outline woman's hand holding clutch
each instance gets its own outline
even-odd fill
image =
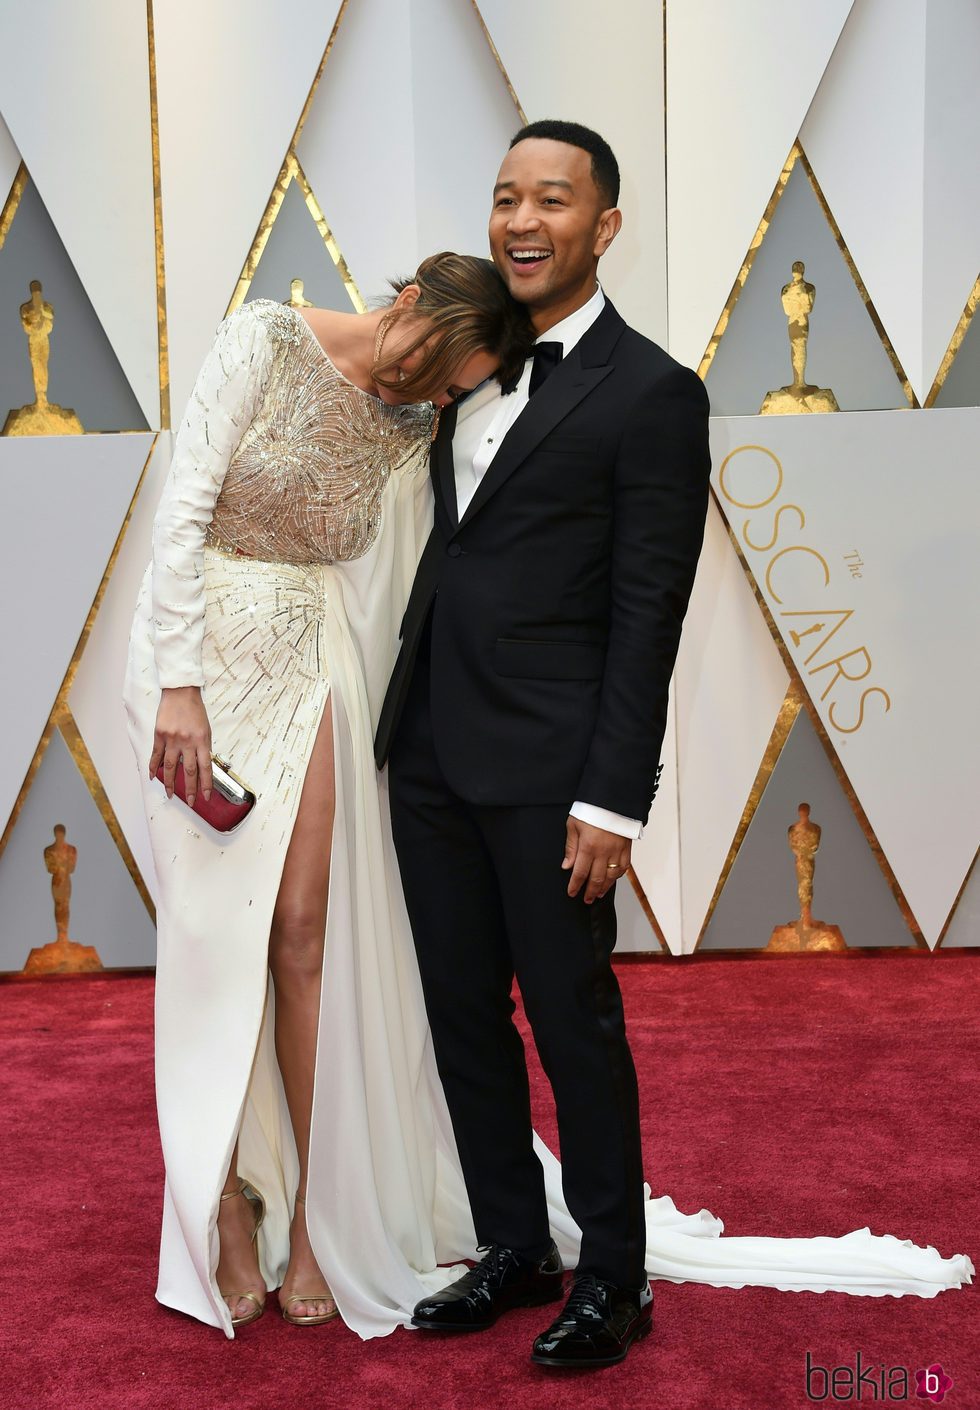
[[[211,746],[211,728],[200,691],[196,685],[163,689],[156,719],[153,750],[149,762],[149,775],[152,779],[163,764],[163,780],[168,797],[173,797],[175,775],[178,763],[182,760],[187,804],[192,807],[199,790],[206,801],[210,799],[212,787]]]

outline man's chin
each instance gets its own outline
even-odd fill
[[[543,281],[533,278],[523,277],[514,271],[513,265],[506,255],[498,256],[494,253],[493,260],[512,298],[518,303],[534,305],[544,292]]]
[[[522,286],[515,287],[512,285],[508,285],[509,292],[514,301],[520,304],[534,307],[536,301],[531,291]]]
[[[512,298],[519,303],[533,308],[540,304],[542,300],[546,300],[548,291],[547,280],[523,277],[516,275],[507,276],[509,272],[505,272],[505,282]]]

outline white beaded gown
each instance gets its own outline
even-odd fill
[[[475,1239],[449,1121],[432,1054],[414,953],[391,841],[384,780],[374,770],[372,739],[415,567],[432,519],[426,466],[432,408],[386,406],[338,373],[300,313],[267,300],[255,300],[226,318],[194,387],[154,526],[153,560],[143,580],[132,631],[124,695],[157,871],[156,1089],[166,1176],[157,1298],[233,1336],[228,1309],[216,1286],[218,1198],[237,1136],[240,1173],[264,1196],[268,1210],[258,1241],[261,1269],[270,1290],[282,1283],[298,1164],[273,1046],[274,995],[268,972],[268,930],[309,756],[324,709],[332,710],[336,767],[336,802],[308,1182],[307,1219],[313,1248],[346,1323],[366,1339],[407,1323],[416,1300],[457,1274],[451,1264],[474,1254]],[[971,1260],[860,1229],[840,1239],[721,1238],[723,1224],[705,1209],[685,1216],[663,1195],[647,1202],[648,1266],[651,1277],[721,1286],[928,1296],[971,1280]],[[146,775],[161,686],[200,685],[212,727],[213,748],[257,794],[256,808],[237,832],[217,835]],[[574,1267],[579,1235],[561,1196],[560,1166],[539,1140],[555,1236],[567,1264]]]

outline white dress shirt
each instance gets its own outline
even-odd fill
[[[462,517],[508,431],[528,404],[532,361],[529,357],[515,392],[504,395],[498,383],[491,379],[466,399],[459,408],[453,442],[454,471],[458,518]],[[599,285],[586,303],[541,335],[537,342],[560,342],[564,359],[602,312],[606,300]],[[641,822],[586,802],[575,801],[569,814],[581,821],[632,839],[641,838],[643,830]]]

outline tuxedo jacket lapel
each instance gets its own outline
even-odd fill
[[[464,527],[543,440],[613,369],[608,357],[626,325],[608,300],[602,313],[576,346],[552,373],[523,410],[509,431],[474,494],[457,527]],[[448,447],[448,474],[453,478],[452,453]],[[455,506],[455,489],[453,483],[453,502]]]
[[[437,435],[432,447],[430,462],[434,494],[437,510],[443,514],[452,532],[458,526],[458,516],[453,453],[453,438],[456,424],[458,408],[456,403],[452,403],[441,412]]]

